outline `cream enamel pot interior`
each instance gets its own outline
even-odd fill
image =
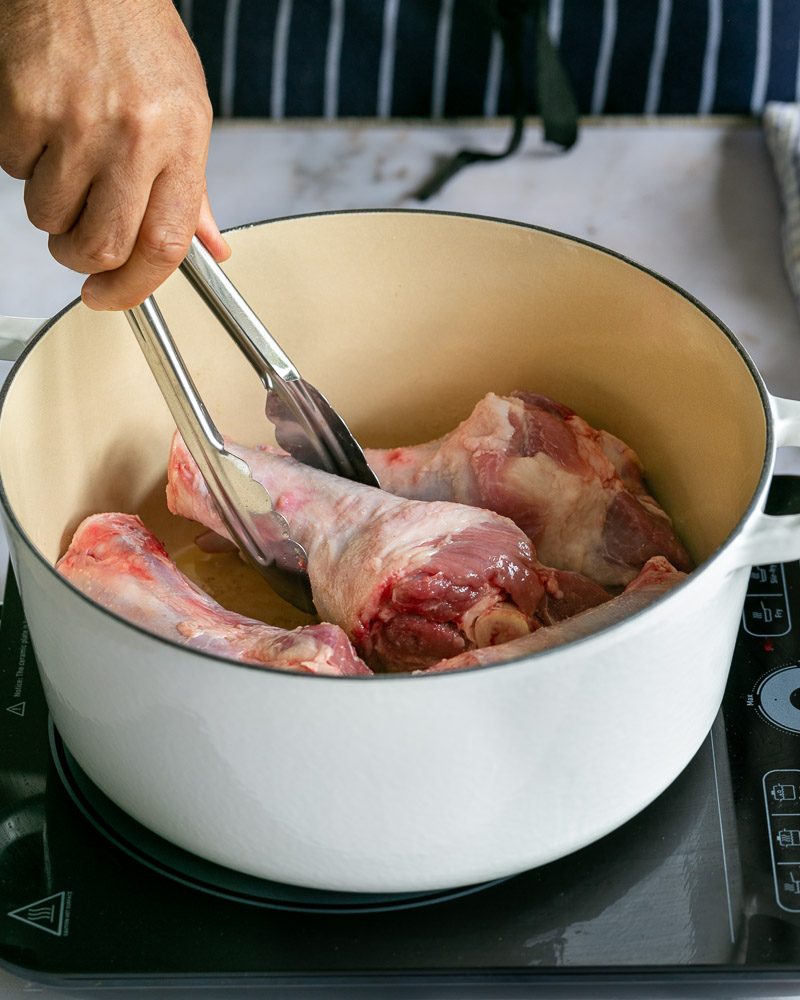
[[[643,808],[674,779],[702,743],[720,704],[751,563],[800,558],[800,519],[762,514],[777,445],[800,443],[800,403],[772,398],[739,345],[714,317],[672,285],[602,249],[556,234],[496,220],[418,212],[363,212],[292,218],[232,232],[229,272],[303,373],[330,397],[364,445],[384,446],[425,440],[453,428],[485,392],[528,388],[556,397],[635,446],[656,492],[700,566],[683,584],[644,612],[587,639],[522,661],[448,675],[341,679],[289,674],[231,664],[160,640],[98,608],[61,579],[52,567],[82,517],[101,510],[139,511],[156,531],[169,531],[163,496],[166,454],[173,425],[123,316],[71,306],[39,332],[9,377],[0,411],[2,503],[18,580],[52,716],[69,749],[90,778],[123,809],[160,835],[217,863],[269,879],[334,890],[399,892],[464,885],[517,872],[566,854],[604,835]],[[260,384],[182,277],[175,275],[157,296],[216,421],[225,432],[248,443],[269,439]]]

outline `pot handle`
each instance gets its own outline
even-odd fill
[[[15,361],[31,338],[46,321],[45,319],[0,316],[0,361]]]
[[[800,514],[786,515],[770,515],[763,512],[732,549],[736,568],[761,564],[780,563],[800,559]],[[769,396],[777,447],[800,446],[800,401],[781,397]]]

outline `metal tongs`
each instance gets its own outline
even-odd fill
[[[292,537],[286,520],[275,510],[267,490],[253,479],[248,464],[228,451],[188,372],[158,306],[152,296],[125,313],[187,447],[198,466],[233,541],[279,595],[303,611],[315,613],[307,572],[307,553]],[[352,480],[377,487],[378,481],[346,424],[317,389],[307,383],[202,243],[195,236],[181,269],[222,324],[257,373],[267,392],[266,415],[274,425],[277,443],[299,461]]]

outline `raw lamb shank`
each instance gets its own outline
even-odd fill
[[[320,616],[342,626],[371,667],[385,671],[407,670],[430,665],[471,648],[503,642],[607,600],[609,593],[577,574],[547,568],[538,561],[528,537],[508,519],[491,512],[448,502],[425,503],[398,498],[378,489],[357,484],[300,464],[275,448],[247,449],[228,442],[225,447],[246,460],[254,477],[269,491],[276,509],[287,519],[292,536],[305,547],[314,599]],[[169,459],[167,498],[170,511],[194,520],[219,533],[226,534],[197,467],[177,434]]]
[[[663,556],[650,558],[639,573],[620,595],[601,605],[586,610],[566,620],[540,629],[536,632],[501,645],[468,651],[456,657],[444,660],[428,669],[425,673],[438,673],[491,664],[526,656],[585,637],[616,623],[651,604],[655,599],[685,578],[686,574],[675,569]]]
[[[58,571],[92,599],[135,624],[178,643],[230,659],[283,670],[332,675],[371,675],[369,668],[360,660],[341,628],[330,624],[309,625],[289,632],[228,611],[188,580],[174,565],[160,542],[135,515],[111,513],[90,516],[80,524],[65,555],[57,564]]]
[[[663,555],[680,570],[690,570],[692,561],[674,532],[669,518],[646,489],[638,456],[626,445],[608,432],[592,428],[571,409],[544,396],[517,391],[509,396],[486,395],[457,429],[437,440],[416,446],[381,450],[366,449],[367,459],[384,489],[399,496],[422,500],[447,500],[491,509],[512,519],[534,542],[539,558],[546,564],[582,573],[604,586],[623,586],[633,579],[650,556]]]

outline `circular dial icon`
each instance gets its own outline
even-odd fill
[[[775,725],[787,731],[800,733],[800,666],[793,664],[779,669],[767,675],[759,684],[756,690],[756,700],[757,708],[766,719]]]

